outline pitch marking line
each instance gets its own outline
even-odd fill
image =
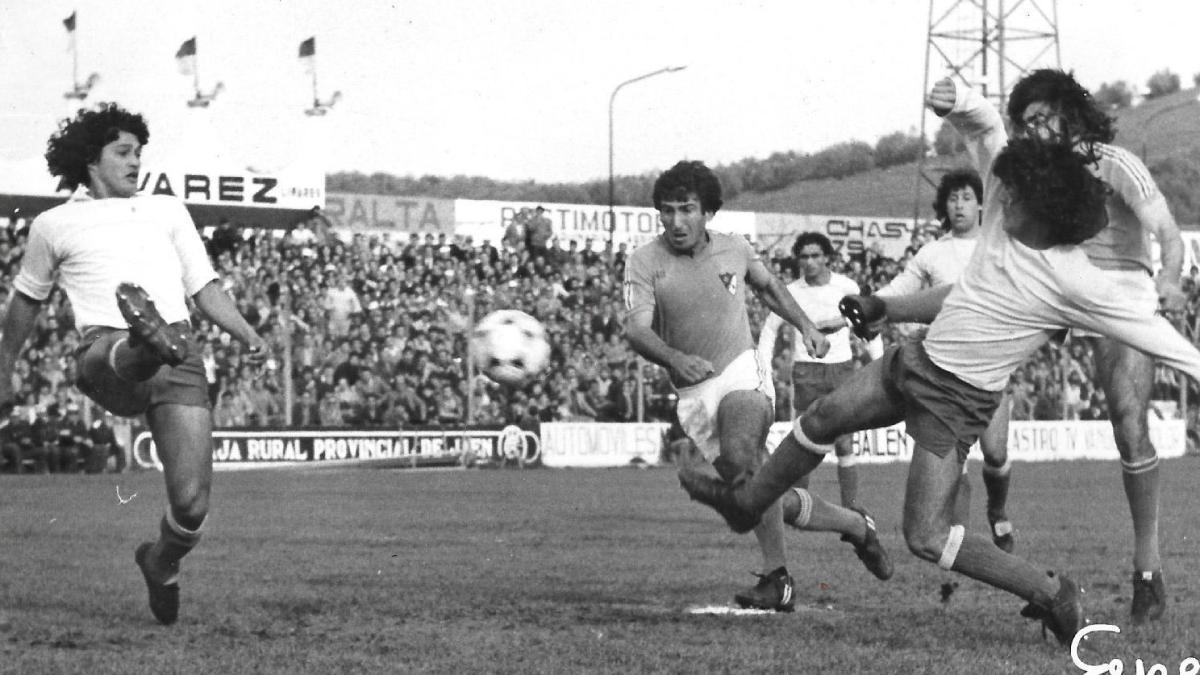
[[[769,610],[736,607],[725,605],[710,605],[708,606],[693,606],[685,608],[685,613],[695,615],[736,616],[766,616],[786,614]],[[842,613],[831,606],[810,605],[796,605],[794,613]]]

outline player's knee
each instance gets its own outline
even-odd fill
[[[1000,467],[1006,464],[1008,460],[1007,447],[1006,442],[998,439],[990,439],[985,437],[980,439],[980,450],[986,465],[995,468]]]
[[[823,398],[815,401],[802,413],[803,421],[802,428],[805,435],[815,443],[826,444],[833,443],[838,437],[835,427],[832,422],[836,415],[836,404],[828,403]]]
[[[1133,411],[1125,410],[1120,413],[1112,412],[1111,418],[1116,444],[1122,459],[1128,461],[1135,461],[1148,459],[1155,456],[1155,450],[1149,439],[1148,426],[1145,410],[1139,414]]]
[[[202,524],[208,513],[209,507],[209,491],[198,483],[186,485],[176,492],[175,496],[170,505],[173,514],[177,522],[182,526],[189,529],[196,529]]]
[[[911,553],[920,558],[932,562],[937,562],[941,556],[944,544],[945,527],[938,528],[929,523],[913,523],[905,521],[903,529],[903,533],[906,545]]]

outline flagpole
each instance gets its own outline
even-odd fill
[[[315,52],[310,58],[313,94],[313,102],[314,108],[319,107],[320,103],[318,94],[317,73],[315,58]]]

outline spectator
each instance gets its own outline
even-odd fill
[[[544,208],[539,205],[535,209],[526,231],[526,244],[532,256],[548,257],[549,252],[549,243],[553,236],[553,225],[547,216]]]
[[[89,473],[97,473],[102,472],[111,464],[114,472],[122,473],[127,470],[127,459],[125,450],[117,440],[112,424],[113,415],[104,410],[102,414],[98,414],[87,431],[87,437],[90,448],[90,460],[85,466],[85,470]]]
[[[357,295],[344,275],[336,271],[336,267],[330,265],[327,269],[333,273],[333,283],[325,290],[322,307],[327,313],[329,334],[335,337],[345,336],[350,331],[352,319],[363,312]]]

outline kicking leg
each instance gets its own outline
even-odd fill
[[[834,450],[833,444],[838,437],[864,429],[889,426],[903,418],[903,402],[899,394],[885,382],[885,365],[889,362],[886,356],[857,371],[834,391],[813,403],[794,423],[793,432],[785,436],[776,450],[759,471],[736,492],[740,507],[752,512],[761,512],[786,492],[800,477],[809,473],[819,465],[825,454]]]

